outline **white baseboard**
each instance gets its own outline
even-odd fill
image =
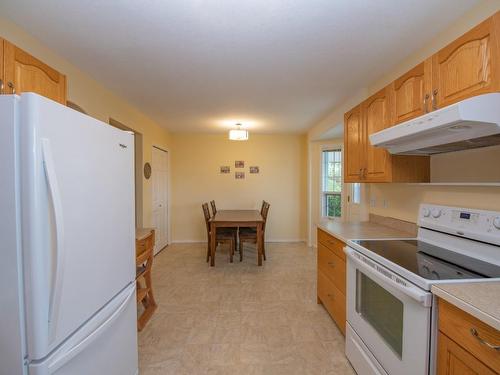
[[[197,243],[205,243],[208,241],[206,240],[174,240],[170,243],[175,244],[180,244]]]
[[[306,242],[306,239],[270,239],[265,241],[267,242],[265,243],[297,243]],[[180,244],[199,243],[206,243],[206,240],[200,240],[188,239],[186,240],[175,240],[171,241],[171,244]]]

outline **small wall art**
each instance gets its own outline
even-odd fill
[[[245,177],[245,172],[235,172],[235,179],[244,179]]]
[[[250,166],[249,170],[250,172],[250,174],[259,174],[259,166]]]
[[[243,161],[235,161],[235,168],[244,168],[245,164],[245,162]]]
[[[228,166],[221,166],[220,169],[220,173],[223,174],[229,174],[230,172],[230,167]]]

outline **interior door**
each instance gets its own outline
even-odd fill
[[[388,86],[372,96],[363,102],[363,118],[366,130],[365,134],[366,138],[366,171],[363,172],[365,179],[369,181],[383,181],[390,180],[391,176],[391,156],[388,151],[382,148],[377,148],[370,145],[368,136],[384,129],[391,125],[390,101],[390,90]]]
[[[361,106],[357,106],[344,115],[344,135],[345,159],[344,166],[345,164],[344,181],[347,182],[357,182],[361,181],[363,165],[364,165],[364,134],[361,113]]]
[[[489,18],[441,50],[433,56],[433,93],[435,98],[434,108],[441,108],[466,98],[481,94],[500,90],[500,11],[493,16]]]
[[[44,357],[76,331],[135,279],[135,241],[133,136],[36,94],[29,93],[20,95],[22,183],[22,220],[28,352],[30,360],[38,360]]]
[[[7,41],[4,41],[4,64],[5,74],[4,93],[12,94],[13,93],[33,92],[44,96],[65,105],[66,103],[66,77],[62,74],[32,56],[26,52]]]
[[[156,231],[155,236],[155,254],[162,250],[168,243],[168,153],[165,151],[156,147],[153,147],[152,154],[152,183],[153,225]]]

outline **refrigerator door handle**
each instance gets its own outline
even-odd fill
[[[58,319],[58,309],[63,281],[64,271],[63,261],[64,263],[64,234],[62,206],[60,196],[49,139],[41,138],[43,162],[46,178],[54,215],[55,243],[54,268],[51,283],[51,287],[48,318],[49,318],[49,339],[52,340],[54,338]]]
[[[128,293],[124,296],[124,300],[120,304],[110,315],[105,318],[103,322],[98,325],[97,328],[61,355],[56,357],[49,365],[50,373],[54,373],[61,367],[81,352],[87,347],[103,333],[119,316],[126,307],[131,298],[135,296],[135,286],[133,283],[129,288]]]

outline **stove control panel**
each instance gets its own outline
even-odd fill
[[[419,209],[418,226],[463,237],[500,245],[500,212],[445,206],[426,204],[421,204]]]

